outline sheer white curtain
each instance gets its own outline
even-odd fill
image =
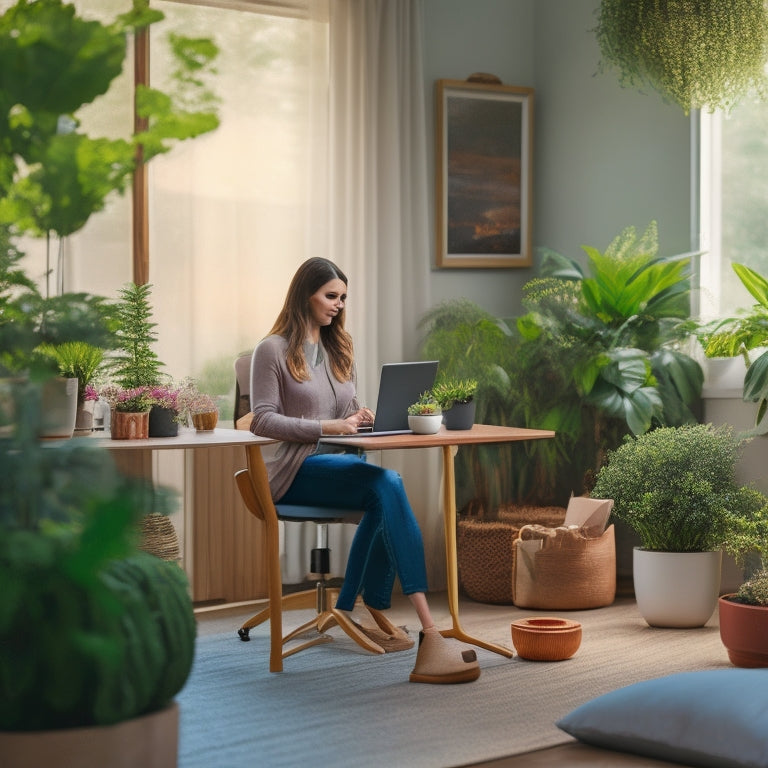
[[[373,406],[381,363],[418,358],[417,321],[429,305],[429,255],[425,106],[422,66],[422,0],[330,0],[330,97],[328,253],[345,271],[350,279],[349,328],[355,340],[361,395]],[[383,453],[375,459],[401,472],[425,539],[430,588],[443,589],[445,581],[438,450]]]

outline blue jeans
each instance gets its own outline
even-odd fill
[[[352,610],[357,594],[362,595],[365,603],[378,610],[390,608],[395,575],[399,577],[403,593],[407,595],[428,590],[422,535],[407,498],[401,477],[397,472],[376,466],[353,454],[319,454],[306,457],[291,486],[278,502],[282,503],[363,510],[364,514],[355,533],[349,555],[344,582],[335,607],[344,610]]]

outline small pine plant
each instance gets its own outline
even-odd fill
[[[119,386],[129,389],[147,386],[155,386],[160,383],[163,364],[152,348],[157,339],[156,324],[152,320],[152,310],[150,298],[152,288],[150,284],[138,285],[130,282],[120,292],[121,300],[118,307],[119,335],[120,351],[115,361],[114,376]]]

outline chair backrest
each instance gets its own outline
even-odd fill
[[[236,358],[234,365],[236,381],[235,392],[234,418],[236,428],[238,420],[250,412],[250,371],[252,352],[248,351],[241,354]]]

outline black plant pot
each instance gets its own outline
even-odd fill
[[[446,430],[467,430],[471,429],[474,423],[476,402],[472,399],[470,402],[462,403],[454,403],[450,409],[444,411],[444,422]]]
[[[149,437],[172,437],[178,435],[178,424],[175,420],[176,413],[171,409],[156,405],[151,408],[149,415]]]

